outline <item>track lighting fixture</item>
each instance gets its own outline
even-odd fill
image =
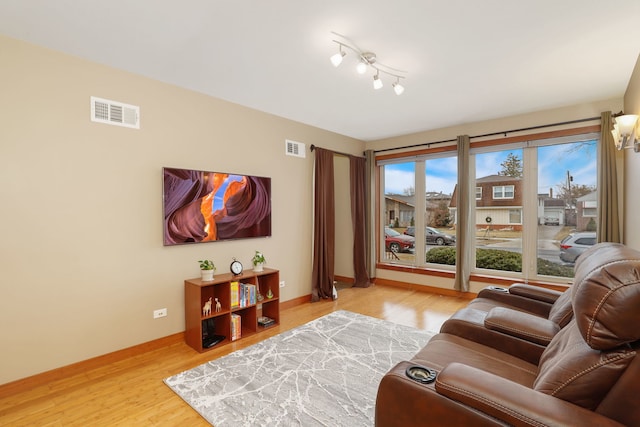
[[[405,90],[404,86],[400,84],[400,79],[405,77],[408,72],[390,67],[377,62],[377,57],[375,53],[368,51],[363,51],[356,46],[351,40],[337,33],[333,32],[331,33],[342,40],[333,40],[339,47],[339,52],[331,56],[330,60],[335,67],[338,67],[342,62],[346,54],[343,48],[348,49],[355,53],[358,60],[356,67],[358,74],[365,74],[369,68],[373,69],[376,73],[373,77],[373,86],[376,90],[383,87],[383,83],[380,77],[381,73],[397,78],[392,86],[396,95],[401,95]]]
[[[340,47],[339,52],[333,55],[330,59],[334,67],[338,67],[341,63],[343,59],[343,58],[346,54],[342,49],[342,45],[340,45]]]
[[[396,95],[400,95],[404,92],[404,88],[400,83],[400,79],[398,76],[397,80],[392,86],[396,94]]]
[[[379,72],[378,72],[374,75],[373,80],[373,88],[377,90],[383,87],[383,84],[379,77]]]
[[[357,64],[356,69],[358,74],[362,74],[366,73],[367,69],[367,63],[362,60]]]

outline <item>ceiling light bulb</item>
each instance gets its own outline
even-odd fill
[[[363,61],[362,61],[357,64],[356,69],[359,75],[360,74],[364,74],[367,70],[367,64]]]
[[[383,84],[379,77],[379,76],[378,72],[373,78],[373,86],[375,90],[379,89],[383,87]]]
[[[401,95],[404,91],[405,89],[400,83],[398,78],[398,81],[397,81],[392,85],[396,95]]]
[[[343,57],[347,54],[341,50],[343,49],[341,47],[339,52],[335,54],[330,57],[330,60],[334,67],[338,67],[341,63],[343,59]]]

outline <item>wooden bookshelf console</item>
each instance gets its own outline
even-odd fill
[[[187,344],[199,352],[203,352],[230,343],[232,339],[232,332],[236,333],[238,339],[242,339],[259,332],[280,322],[279,298],[279,270],[265,268],[262,272],[247,271],[240,275],[235,276],[230,273],[216,275],[212,281],[205,282],[198,278],[185,280],[185,322],[186,326],[185,337]],[[232,301],[237,300],[239,293],[232,292],[234,282],[238,282],[238,288],[242,289],[241,284],[251,285],[255,286],[254,290],[264,298],[255,298],[255,302],[251,301],[249,297],[245,298],[245,303],[239,303],[232,307]],[[274,321],[266,327],[261,326],[257,320],[262,317],[268,317]],[[212,302],[210,313],[203,313],[203,308],[210,297]],[[239,319],[240,329],[236,330],[236,324],[232,318]],[[221,306],[216,310],[216,297]],[[235,299],[231,293],[236,293]],[[219,341],[212,345],[213,341]]]

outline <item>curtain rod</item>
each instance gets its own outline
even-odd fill
[[[600,116],[596,117],[586,118],[568,121],[522,128],[489,133],[480,135],[470,136],[470,139],[478,138],[501,135],[507,136],[508,133],[512,133],[533,130],[564,125],[584,122],[596,120],[600,120]],[[456,142],[458,138],[438,141],[404,146],[400,147],[388,148],[374,151],[374,153],[420,147],[427,146],[434,144],[438,144],[452,142]],[[615,116],[620,114],[620,113],[613,115]]]
[[[347,157],[360,157],[358,156],[357,156],[341,152],[327,149],[324,150],[329,151],[330,151],[335,154]],[[310,145],[310,150],[312,153],[315,149],[316,148],[322,148],[320,147],[316,147],[314,144]]]

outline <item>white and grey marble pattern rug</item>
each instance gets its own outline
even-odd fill
[[[164,380],[167,385],[215,427],[234,426],[373,426],[375,401],[379,383],[385,373],[398,362],[409,359],[428,342],[433,333],[346,311],[336,311],[306,324]]]

